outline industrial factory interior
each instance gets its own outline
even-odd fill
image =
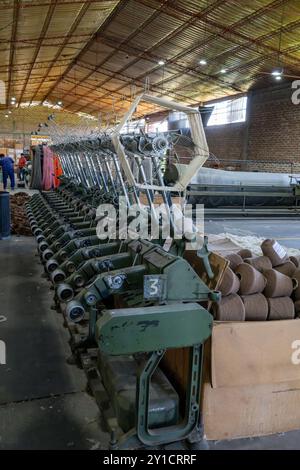
[[[152,464],[199,464],[209,455],[231,455],[231,451],[300,450],[300,0],[5,0],[0,2],[0,450],[88,451],[101,464],[122,464],[132,468],[142,462]]]

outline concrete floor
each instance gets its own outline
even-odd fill
[[[108,449],[109,435],[104,431],[99,410],[94,401],[85,391],[86,381],[84,373],[75,366],[69,365],[66,360],[70,353],[67,331],[63,328],[61,316],[51,309],[52,300],[48,282],[41,275],[43,271],[36,252],[36,243],[32,237],[13,237],[9,240],[0,242],[0,315],[4,315],[8,320],[0,323],[0,340],[5,341],[7,349],[7,364],[0,367],[0,449]],[[259,438],[214,442],[209,443],[210,449],[300,449],[300,431]],[[220,225],[219,231],[225,231]],[[257,224],[253,229],[258,230]]]
[[[36,252],[36,241],[31,237],[12,237],[11,240],[0,240],[0,315],[4,315],[8,320],[0,323],[0,340],[5,341],[7,353],[6,365],[0,365],[0,449],[75,449],[107,448],[109,435],[101,430],[99,411],[93,399],[85,392],[86,380],[84,372],[74,365],[69,365],[66,360],[70,354],[68,342],[69,335],[62,325],[62,317],[50,308],[52,301],[48,282],[41,276],[43,271]]]

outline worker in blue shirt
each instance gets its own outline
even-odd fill
[[[3,155],[5,154],[0,154],[0,166],[2,169],[3,182],[4,190],[6,190],[8,177],[10,178],[11,188],[11,190],[14,190],[15,185],[14,170],[14,160],[10,157]]]

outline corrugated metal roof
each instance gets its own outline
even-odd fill
[[[150,91],[155,94],[191,104],[244,92],[253,87],[269,86],[275,83],[270,73],[274,67],[282,66],[286,75],[283,80],[292,80],[291,76],[300,76],[300,45],[299,41],[300,25],[300,0],[92,0],[86,1],[72,0],[13,0],[0,3],[0,77],[6,84],[7,92],[6,103],[1,106],[7,110],[12,96],[16,96],[18,102],[62,100],[67,110],[93,113],[110,111],[113,101],[115,108],[122,107],[131,100],[133,95],[150,86]],[[199,64],[200,58],[208,62],[204,67]],[[164,66],[157,65],[159,60],[166,61]],[[153,109],[147,105],[146,111]]]

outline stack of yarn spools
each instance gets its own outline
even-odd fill
[[[222,297],[220,301],[212,305],[212,313],[217,321],[258,321],[290,319],[300,316],[300,255],[289,257],[284,248],[275,240],[266,239],[261,245],[263,255],[254,257],[249,249],[242,249],[237,253],[233,253],[226,256],[230,263],[224,274],[223,278],[219,287]]]

